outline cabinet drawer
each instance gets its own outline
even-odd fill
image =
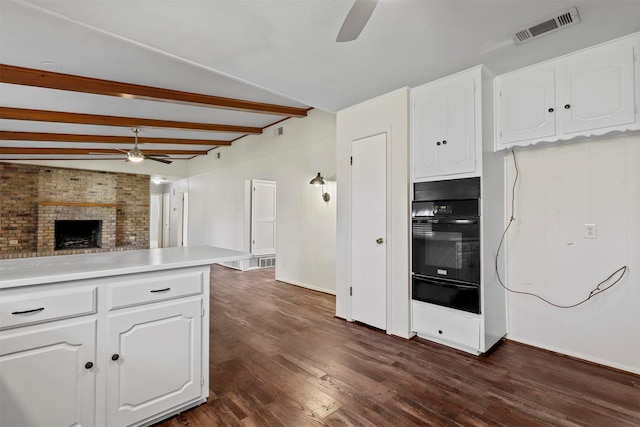
[[[419,333],[427,334],[437,338],[459,344],[476,349],[479,349],[480,337],[480,320],[478,316],[469,313],[457,312],[441,309],[428,304],[412,301],[412,312],[413,330]]]
[[[62,289],[54,291],[34,293],[31,289],[28,295],[0,296],[0,330],[49,321],[96,313],[96,287],[87,287],[79,289]]]
[[[169,272],[157,273],[152,276],[146,275],[137,279],[129,279],[120,283],[109,284],[109,310],[149,303],[203,293],[204,277],[202,271],[189,271],[187,272]]]

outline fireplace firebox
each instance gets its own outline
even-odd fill
[[[55,229],[55,250],[81,249],[102,248],[101,239],[102,220],[56,220],[54,225]]]

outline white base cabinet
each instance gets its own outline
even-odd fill
[[[496,150],[545,142],[559,142],[632,130],[640,130],[640,113],[637,106],[640,101],[640,67],[637,62],[640,51],[640,32],[632,35],[539,64],[497,76],[495,80],[495,109],[497,127]]]
[[[2,332],[0,336],[0,426],[95,426],[96,342],[95,338],[96,320],[65,321]]]
[[[109,318],[108,354],[107,381],[107,425],[127,426],[149,418],[170,408],[178,408],[182,404],[201,397],[202,359],[201,339],[203,304],[202,297],[164,304],[155,304],[148,307],[127,310]]]
[[[165,417],[204,402],[208,396],[209,324],[209,265],[65,282],[57,284],[0,289],[0,426],[107,426],[111,427],[149,425]]]

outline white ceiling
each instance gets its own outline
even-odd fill
[[[312,107],[333,112],[404,86],[412,87],[482,63],[498,74],[640,30],[640,0],[381,0],[357,41],[336,44],[335,38],[353,0],[212,0],[208,1],[152,0],[0,0],[0,63],[76,75],[296,107]],[[0,83],[0,106],[265,127],[282,119],[278,116],[77,93]],[[514,31],[536,23],[575,5],[582,20],[579,24],[517,46],[510,40]],[[62,133],[88,133],[102,135],[132,135],[129,128],[5,120],[0,120],[2,130]],[[150,128],[141,130],[141,136],[185,138],[234,139],[242,135]],[[2,147],[41,147],[43,142],[0,141]],[[55,146],[78,147],[78,143],[59,143]],[[43,61],[52,61],[54,65],[44,66]]]

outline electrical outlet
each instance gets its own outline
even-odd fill
[[[595,224],[584,224],[584,238],[587,239],[597,239],[597,225]]]

